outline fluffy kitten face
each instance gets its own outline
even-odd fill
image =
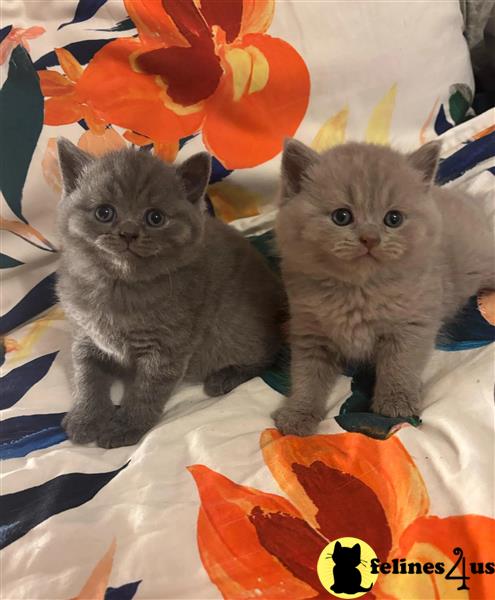
[[[438,239],[441,225],[439,214],[428,193],[437,166],[439,147],[437,143],[428,144],[409,157],[403,156],[389,148],[353,143],[340,146],[320,155],[299,142],[290,140],[285,147],[282,168],[282,203],[277,224],[277,232],[283,254],[299,263],[306,263],[308,270],[319,276],[331,275],[349,282],[362,282],[379,273],[388,274],[415,267],[422,263]]]
[[[95,268],[103,267],[116,276],[145,278],[174,269],[190,260],[202,241],[204,218],[199,206],[209,179],[211,158],[205,153],[195,155],[176,169],[143,152],[125,150],[109,154],[97,159],[91,157],[66,140],[60,140],[59,153],[65,193],[59,208],[59,226],[64,247],[75,249],[89,258]]]

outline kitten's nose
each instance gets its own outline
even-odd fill
[[[122,231],[119,233],[120,237],[124,238],[128,244],[129,244],[138,237],[138,233],[137,232],[129,231]]]
[[[369,234],[364,234],[359,237],[360,242],[367,248],[370,249],[378,245],[380,241],[379,237]]]

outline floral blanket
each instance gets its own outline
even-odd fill
[[[62,3],[14,3],[1,14],[0,61],[3,65],[0,99],[0,180],[2,199],[0,405],[1,412],[0,595],[6,599],[138,599],[277,598],[480,599],[495,599],[495,438],[494,387],[495,293],[482,292],[441,336],[425,373],[425,399],[421,422],[402,423],[367,413],[372,376],[364,371],[342,375],[329,400],[329,412],[317,435],[306,438],[280,437],[269,418],[289,384],[287,352],[270,370],[219,399],[206,398],[200,386],[182,386],[167,405],[161,422],[136,446],[109,450],[71,445],[59,423],[71,404],[69,385],[70,341],[67,327],[53,292],[57,262],[54,215],[61,188],[54,139],[62,133],[93,154],[131,144],[170,160],[196,150],[200,140],[216,156],[208,197],[211,211],[245,233],[276,268],[276,259],[270,249],[275,163],[283,138],[301,128],[302,136],[319,150],[358,135],[378,143],[414,138],[417,143],[440,135],[444,142],[438,182],[473,192],[473,210],[484,210],[491,220],[495,211],[495,110],[470,119],[467,82],[453,83],[445,100],[419,93],[413,107],[399,92],[407,82],[387,81],[356,126],[349,106],[315,101],[307,114],[308,99],[317,97],[319,79],[303,60],[311,51],[292,29],[292,44],[281,38],[291,13],[278,3],[279,20],[274,19],[274,2],[230,2],[220,15],[211,1],[73,0]],[[50,28],[42,19],[38,4],[51,5]],[[199,71],[182,76],[184,64],[191,62]],[[109,11],[105,19],[96,19],[102,7]],[[15,13],[23,4],[30,18]],[[281,37],[268,35],[271,25]]]
[[[332,394],[329,415],[317,435],[308,438],[282,437],[272,428],[269,413],[277,406],[287,374],[282,364],[217,401],[205,397],[200,387],[184,387],[171,399],[162,421],[137,446],[112,450],[75,446],[67,441],[59,422],[71,403],[68,384],[69,340],[63,316],[52,295],[53,274],[41,280],[2,317],[5,351],[0,391],[3,414],[0,454],[3,461],[0,524],[3,598],[217,598],[327,598],[317,570],[318,558],[332,540],[353,537],[369,544],[380,561],[443,564],[443,574],[380,573],[367,598],[464,598],[489,599],[495,597],[495,577],[488,573],[495,549],[493,364],[494,314],[493,293],[480,296],[432,357],[426,373],[425,407],[419,427],[369,422],[370,416],[360,410],[341,411],[351,398],[359,400],[359,382],[343,376]],[[494,116],[487,113],[445,133],[445,156],[439,176],[484,195],[493,204],[494,146],[484,150]],[[270,223],[270,216],[235,222],[259,242]],[[480,562],[485,573],[472,573]]]

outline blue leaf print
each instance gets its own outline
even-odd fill
[[[52,414],[39,414],[14,417],[3,421],[0,433],[0,460],[22,457],[34,451],[55,445],[67,439],[67,435],[61,426],[61,421],[66,413],[56,413]]]
[[[59,30],[71,24],[83,22],[89,19],[96,14],[100,7],[104,5],[107,0],[79,0],[74,17],[71,21],[63,24],[58,27],[58,31]]]
[[[437,349],[445,351],[451,351],[462,350],[481,347],[489,344],[495,342],[495,327],[483,318],[478,308],[477,297],[473,295],[468,302],[452,321],[449,322],[439,333],[436,344]]]
[[[56,274],[52,273],[40,282],[33,288],[7,313],[0,318],[0,334],[5,334],[35,317],[35,316],[53,306],[57,301],[55,290]]]
[[[22,46],[18,46],[13,50],[9,63],[8,77],[0,92],[0,188],[9,207],[18,218],[27,223],[22,214],[21,206],[22,196],[25,180],[38,139],[43,125],[44,111],[44,102],[40,87],[39,79],[29,55]]]
[[[196,134],[192,134],[180,139],[179,142],[179,150],[188,142],[193,139],[198,135]]]
[[[232,170],[227,169],[219,162],[217,158],[213,156],[212,159],[212,169],[209,183],[212,184],[220,181],[232,173]]]
[[[438,113],[434,124],[434,128],[437,135],[440,135],[444,133],[448,130],[454,126],[447,120],[445,113],[444,106],[442,105]]]
[[[131,30],[136,28],[135,25],[132,20],[128,17],[127,18],[121,21],[120,21],[114,26],[110,28],[106,29],[97,29],[96,31],[118,32]]]
[[[16,492],[0,496],[0,548],[4,548],[24,535],[37,525],[54,515],[81,505],[89,501],[122,470],[130,463],[127,463],[120,468],[113,471],[93,474],[73,473],[58,476],[40,485]]]
[[[141,580],[126,584],[116,588],[108,587],[105,593],[104,600],[130,600],[134,597],[141,582]]]
[[[4,409],[9,408],[18,402],[25,394],[28,390],[45,376],[50,368],[58,352],[54,352],[35,359],[21,366],[14,369],[0,378],[0,409]]]
[[[481,138],[470,142],[447,158],[440,163],[437,174],[436,181],[441,185],[445,184],[455,179],[460,177],[469,170],[473,168],[483,161],[495,156],[495,131]]]
[[[100,49],[115,39],[116,38],[105,39],[85,40],[68,44],[64,48],[72,54],[80,64],[87,64]],[[51,51],[38,59],[34,64],[36,70],[46,69],[46,68],[59,65],[59,61],[55,52]]]
[[[10,32],[12,28],[12,25],[8,25],[0,29],[0,43],[5,39]]]
[[[2,253],[0,255],[0,269],[12,268],[15,267],[23,265],[24,263],[20,261]]]

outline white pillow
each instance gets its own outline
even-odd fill
[[[307,114],[298,132],[303,141],[310,143],[324,122],[332,115],[348,106],[347,138],[362,140],[367,138],[386,139],[385,126],[390,118],[390,141],[395,144],[416,146],[419,141],[419,133],[435,103],[445,101],[449,95],[449,88],[452,84],[463,83],[473,86],[473,78],[467,45],[463,36],[463,23],[458,1],[403,2],[359,1],[330,2],[279,2],[270,34],[287,38],[302,54],[311,74],[311,96]],[[373,113],[386,97],[388,102],[369,131],[368,126]]]
[[[255,102],[244,118],[235,122],[231,114],[237,100],[229,98],[224,111],[217,108],[217,128],[210,126],[211,143],[206,139],[206,147],[227,164],[251,135],[245,167],[228,174],[216,165],[217,179],[224,178],[210,187],[210,197],[217,214],[227,220],[271,210],[276,192],[280,155],[284,136],[295,136],[319,149],[353,138],[412,148],[434,135],[433,122],[453,83],[474,86],[468,51],[462,33],[462,19],[457,0],[437,2],[296,1],[244,0],[238,19],[231,45],[222,45],[222,34],[210,23],[207,34],[216,33],[216,54],[233,51],[223,69],[235,65],[235,86],[251,101],[272,86],[269,99]],[[63,72],[53,52],[56,47],[80,48],[91,40],[120,39],[115,43],[134,44],[146,38],[153,47],[165,47],[167,15],[163,14],[162,2],[108,0],[95,3],[56,0],[42,3],[18,0],[3,7],[0,53],[2,82],[6,79],[12,49],[23,43],[38,69],[47,66],[52,75]],[[21,211],[14,209],[11,200],[2,200],[2,213],[12,234],[5,234],[4,252],[15,261],[31,264],[46,256],[54,243],[54,213],[59,196],[54,138],[63,135],[91,150],[102,150],[116,144],[129,144],[123,137],[129,122],[102,118],[113,126],[100,137],[92,131],[88,135],[70,114],[65,124],[43,125],[24,184]],[[88,91],[97,98],[103,88],[103,104],[126,104],[127,99],[143,91],[135,73],[118,80],[113,64],[106,62],[99,78]],[[128,111],[138,133],[154,133],[162,117],[160,101],[151,106],[136,104]],[[204,147],[206,120],[197,125],[198,134],[178,151],[179,160]],[[26,266],[10,267],[11,276],[22,272],[26,277],[19,286],[26,292],[41,275]],[[3,156],[18,153],[21,129],[1,138]],[[99,61],[111,44],[107,45],[86,64],[82,58],[84,74]],[[156,87],[156,97],[166,98],[166,85],[157,86],[153,73],[145,82]],[[18,114],[15,101],[6,120],[26,122],[27,115]],[[139,27],[139,39],[135,29],[124,28],[128,10]],[[213,139],[223,127],[230,141],[220,145]],[[211,115],[212,96],[204,100],[205,115]],[[215,91],[215,95],[228,79],[225,71]],[[223,8],[216,16],[217,23],[227,18]],[[20,295],[16,291],[6,304],[11,306]],[[198,87],[198,77],[190,76],[190,85]],[[162,154],[173,156],[173,149],[162,148]],[[46,261],[40,261],[46,274],[51,267]],[[139,131],[146,120],[148,130]]]

